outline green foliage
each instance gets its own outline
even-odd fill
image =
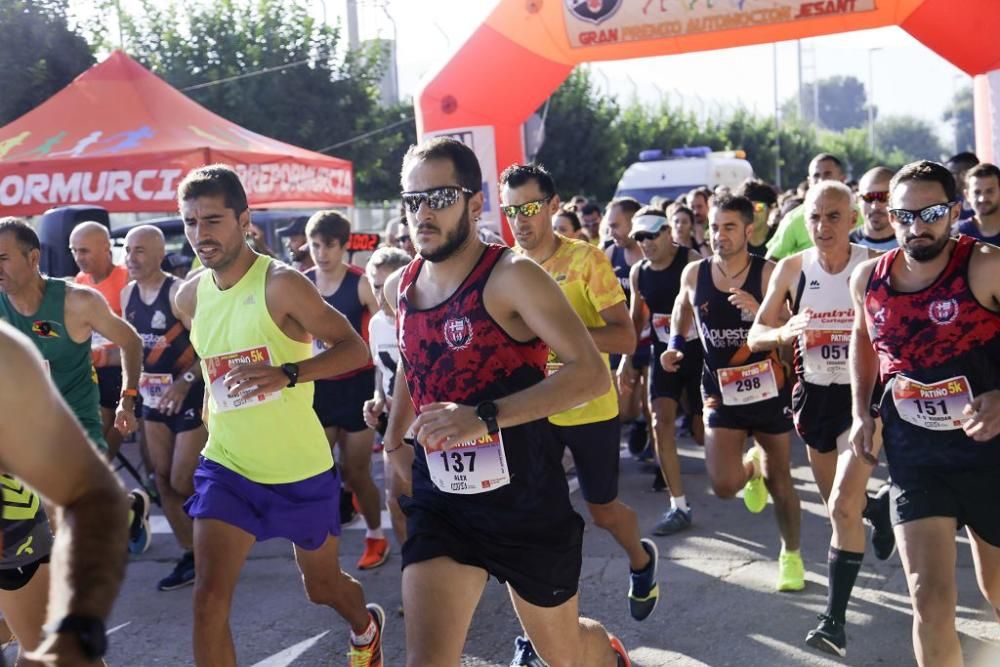
[[[40,104],[92,65],[95,61],[87,41],[68,28],[66,16],[66,0],[0,0],[0,100],[0,126],[5,125]]]
[[[875,131],[877,149],[886,156],[886,161],[892,166],[899,166],[920,159],[941,160],[944,150],[939,139],[930,124],[923,120],[908,116],[894,116],[881,119],[876,123]]]
[[[868,120],[867,94],[863,83],[854,76],[834,76],[818,80],[818,84],[811,83],[803,84],[801,105],[802,113],[800,121],[806,124],[818,125],[825,129],[837,131],[865,126]],[[790,98],[782,107],[783,116],[789,118],[799,116],[799,101],[795,98]],[[815,119],[816,102],[818,98],[818,124]],[[813,96],[818,85],[818,97]]]
[[[951,123],[955,130],[956,136],[954,153],[965,151],[975,151],[974,103],[972,86],[965,86],[954,95],[951,103],[942,116],[943,121]]]

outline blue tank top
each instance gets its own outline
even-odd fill
[[[772,360],[778,389],[784,388],[785,374],[776,350],[752,353],[747,342],[747,336],[754,319],[753,315],[743,311],[728,301],[729,293],[721,291],[715,286],[712,276],[712,257],[698,262],[698,272],[694,298],[695,319],[704,354],[703,391],[706,396],[718,396],[722,393],[718,381],[718,369],[748,365],[768,359]],[[762,275],[767,260],[750,254],[746,278],[741,288],[753,296],[759,303],[763,301]]]
[[[368,322],[370,318],[370,313],[358,296],[359,283],[364,273],[363,269],[349,264],[347,270],[339,286],[335,292],[329,295],[322,295],[323,299],[330,305],[346,317],[356,332],[368,343]],[[328,379],[332,380],[345,379],[374,368],[373,364],[369,359],[369,363],[362,368]],[[317,268],[312,268],[304,273],[313,283],[318,285]],[[314,341],[313,348],[315,354],[325,349],[325,345],[320,341]]]
[[[169,275],[164,281],[154,301],[147,305],[141,298],[138,285],[134,286],[124,310],[125,317],[136,329],[143,341],[143,371],[149,373],[179,375],[186,371],[195,361],[195,352],[189,338],[189,332],[179,320],[175,317],[171,308],[169,295],[176,278]]]
[[[641,260],[638,272],[638,286],[639,292],[651,313],[671,314],[680,286],[681,276],[688,261],[688,249],[675,245],[676,251],[675,257],[667,268],[662,270],[654,270],[647,259]]]
[[[615,275],[618,279],[621,286],[625,294],[626,304],[630,304],[631,300],[631,291],[630,278],[631,265],[628,263],[625,252],[625,248],[615,245],[612,251],[611,261]]]

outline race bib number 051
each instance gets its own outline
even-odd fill
[[[805,351],[803,363],[806,373],[842,374],[846,377],[849,372],[848,365],[848,354],[851,334],[850,330],[810,329],[802,333],[802,347]]]
[[[778,393],[776,378],[771,360],[767,359],[760,362],[743,366],[719,369],[718,373],[723,403],[728,406],[735,406],[756,403],[776,397]]]
[[[453,494],[478,494],[494,490],[510,483],[510,475],[505,455],[502,433],[490,434],[473,441],[462,443],[456,447],[445,450],[427,450],[426,454],[428,469],[433,483],[441,491]]]
[[[963,413],[965,406],[971,402],[973,398],[968,380],[964,375],[929,384],[923,384],[898,374],[893,382],[892,389],[893,400],[898,413],[904,421],[925,429],[938,431],[958,430],[968,418]]]
[[[233,369],[245,364],[264,364],[271,365],[271,359],[268,348],[264,345],[240,351],[203,359],[205,374],[208,379],[210,394],[218,412],[224,412],[253,406],[276,399],[280,396],[280,392],[268,393],[259,392],[253,389],[234,397],[230,396],[224,382],[225,376]]]

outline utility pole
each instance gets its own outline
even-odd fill
[[[868,48],[868,119],[869,141],[870,150],[874,155],[876,148],[876,141],[874,119],[875,121],[875,110],[874,101],[875,97],[873,67],[873,53],[881,50],[881,47]]]
[[[775,125],[775,185],[780,191],[782,182],[781,163],[781,144],[780,135],[781,129],[778,87],[778,68],[777,47],[777,43],[772,43],[773,79],[773,94]],[[801,60],[800,58],[799,97],[799,107],[801,115]]]
[[[348,39],[348,45],[349,49],[353,50],[358,48],[359,44],[358,18],[357,9],[357,0],[346,0],[346,8]]]

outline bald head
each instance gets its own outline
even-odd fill
[[[165,240],[163,233],[159,228],[151,225],[141,225],[130,230],[125,237],[125,244],[126,266],[131,277],[141,283],[149,281],[158,283],[161,279],[161,266],[166,253]]]
[[[111,253],[111,242],[109,230],[102,224],[90,220],[79,224],[73,229],[70,235],[70,249],[77,264],[81,271],[90,275],[98,282],[108,276],[113,268]]]
[[[807,230],[814,245],[822,254],[828,252],[842,252],[850,246],[849,235],[854,226],[855,218],[852,192],[844,183],[834,180],[823,180],[809,187],[804,205]]]
[[[895,172],[887,167],[881,166],[877,166],[867,171],[861,178],[859,182],[859,192],[862,194],[875,191],[888,191],[888,186]]]

